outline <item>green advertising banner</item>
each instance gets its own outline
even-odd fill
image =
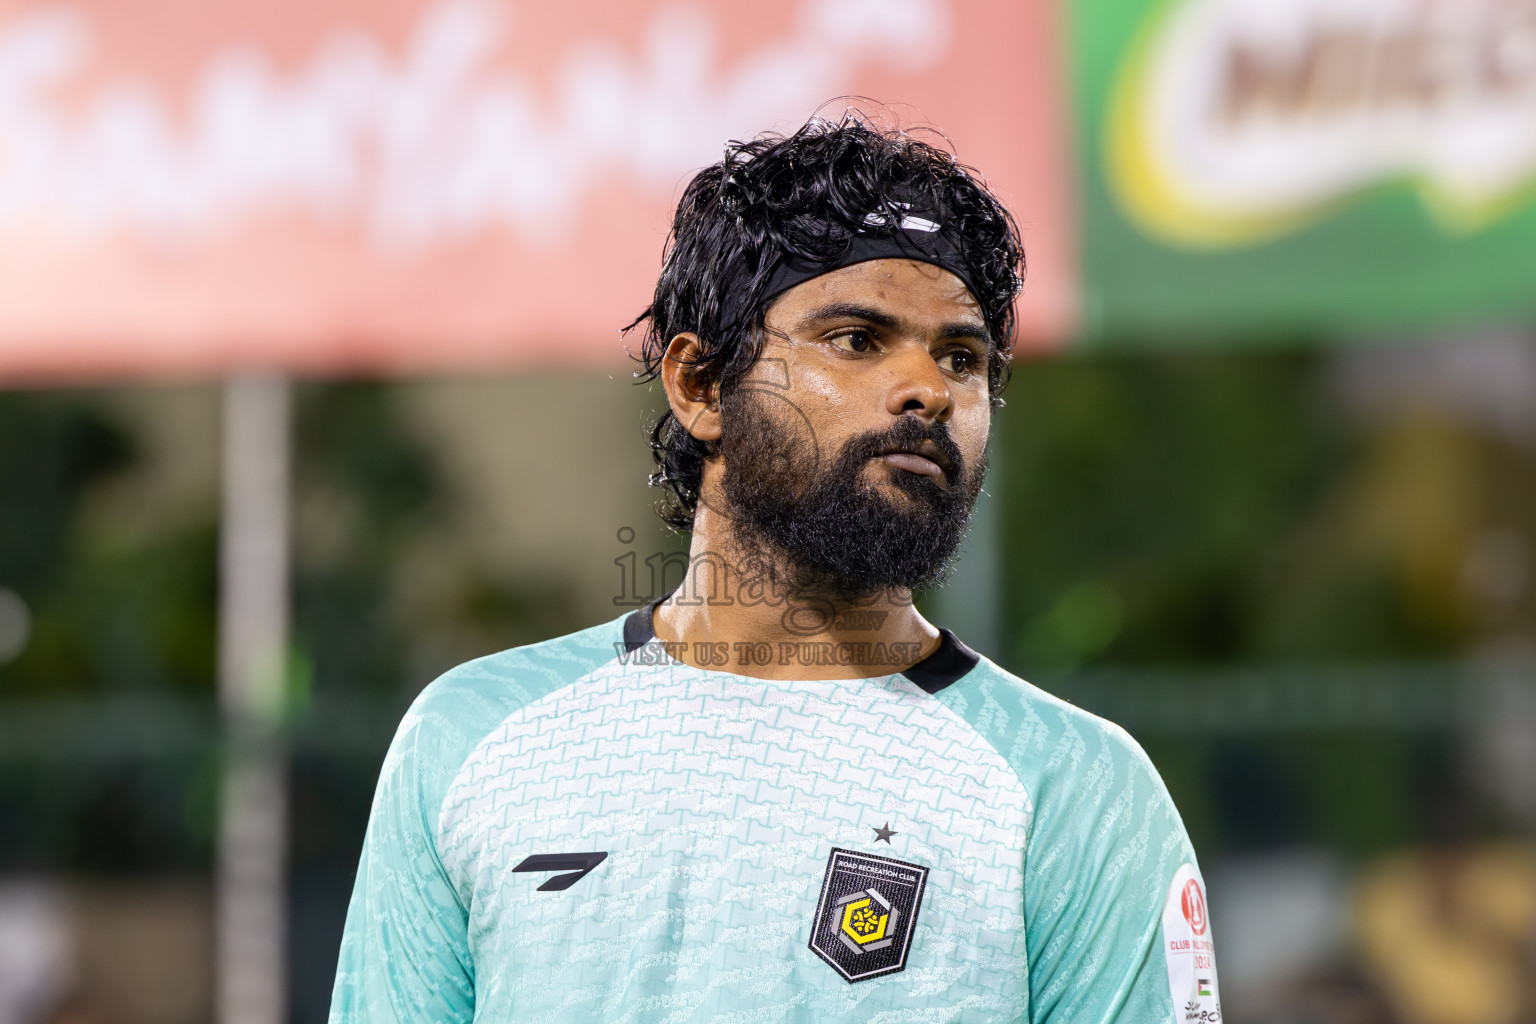
[[[1536,323],[1536,0],[1076,0],[1070,5],[1084,226],[1084,325],[1088,343],[1160,343],[1199,336],[1323,335],[1496,322]]]

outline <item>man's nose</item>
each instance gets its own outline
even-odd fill
[[[913,345],[892,353],[891,367],[893,375],[891,390],[888,395],[887,410],[893,417],[910,413],[934,423],[948,422],[953,410],[953,401],[944,375],[926,347]]]

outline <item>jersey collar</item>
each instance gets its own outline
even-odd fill
[[[924,659],[899,673],[929,694],[934,694],[954,683],[967,674],[979,663],[980,656],[962,642],[948,629],[939,626],[941,640],[938,648]],[[626,651],[632,651],[655,639],[653,613],[657,604],[669,597],[669,593],[629,614],[623,622],[623,634]]]

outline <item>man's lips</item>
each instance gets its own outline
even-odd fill
[[[894,452],[879,456],[880,460],[896,468],[931,477],[942,481],[946,478],[943,468],[936,462],[924,456],[908,452]]]

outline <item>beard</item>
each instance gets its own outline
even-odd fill
[[[820,451],[805,415],[779,395],[751,388],[737,388],[723,400],[720,451],[724,464],[722,488],[734,537],[752,571],[793,596],[815,596],[853,602],[893,589],[919,591],[942,584],[950,571],[985,475],[985,454],[968,466],[946,425],[904,415],[890,430],[853,436],[835,453]],[[910,451],[929,441],[941,451],[945,481],[878,463],[874,472],[888,474],[897,494],[891,497],[865,479],[871,461],[895,447]],[[775,419],[767,407],[777,399],[791,415]]]

